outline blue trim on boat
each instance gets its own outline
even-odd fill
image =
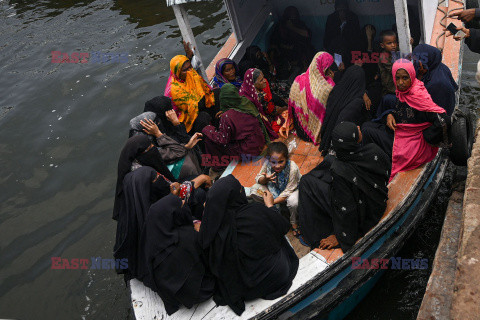
[[[391,226],[389,230],[372,245],[361,257],[365,259],[371,256],[371,254],[378,250],[393,233],[396,232],[409,216],[419,203],[425,190],[432,182],[442,162],[438,161],[437,165],[410,207],[400,219],[395,224]],[[346,268],[324,285],[294,306],[288,310],[289,313],[294,314],[308,306],[313,302],[321,298],[326,294],[337,286],[353,269],[349,268]],[[334,310],[342,305],[341,303]]]

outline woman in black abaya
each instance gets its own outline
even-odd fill
[[[321,150],[325,156],[331,145],[331,140],[332,132],[337,125],[343,121],[349,121],[361,125],[365,116],[363,96],[365,92],[365,73],[361,67],[354,65],[347,69],[339,82],[335,86],[330,93],[327,101],[326,112],[322,125],[321,132],[320,152]]]
[[[137,259],[138,253],[138,237],[144,225],[146,215],[152,203],[165,196],[170,193],[170,184],[163,176],[159,174],[151,167],[145,166],[126,174],[122,183],[122,201],[118,201],[118,211],[116,241],[114,248],[114,257],[117,259],[128,259],[128,269],[120,269],[116,272],[125,274],[125,282],[138,276],[138,263]]]
[[[204,265],[200,256],[200,251],[195,240],[197,235],[192,223],[192,216],[188,206],[183,205],[181,198],[171,194],[154,203],[149,210],[141,236],[140,245],[140,258],[142,262],[140,269],[140,279],[147,286],[158,293],[165,305],[165,309],[169,315],[173,314],[183,305],[189,308],[196,304],[206,301],[214,294],[215,280]]]
[[[245,301],[258,298],[269,299],[275,299],[285,294],[290,287],[298,269],[298,259],[293,249],[287,241],[285,235],[289,229],[289,222],[273,207],[273,197],[271,208],[259,203],[248,204],[244,189],[239,182],[232,174],[217,181],[209,191],[199,236],[199,243],[204,252],[208,266],[216,279],[217,288],[214,297],[215,302],[220,305],[229,305],[237,315],[241,315],[245,309]]]
[[[343,122],[336,126],[332,133],[332,146],[337,156],[328,156],[320,166],[310,173],[302,177],[299,187],[299,218],[302,233],[305,239],[313,248],[330,249],[339,245],[345,253],[355,244],[355,242],[377,224],[385,211],[388,197],[387,183],[390,175],[391,163],[387,155],[376,144],[361,145],[361,132],[355,124],[350,122]]]

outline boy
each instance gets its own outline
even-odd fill
[[[385,30],[380,33],[380,45],[382,49],[382,54],[380,55],[380,59],[378,63],[381,79],[383,89],[382,90],[382,95],[391,94],[395,94],[395,87],[392,74],[392,68],[393,64],[392,53],[393,51],[397,51],[398,46],[396,33],[391,30]]]

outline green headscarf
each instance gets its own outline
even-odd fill
[[[236,110],[236,111],[251,115],[257,118],[259,122],[261,127],[267,144],[271,142],[266,128],[264,124],[260,114],[258,110],[252,102],[248,98],[239,95],[238,89],[231,83],[226,83],[228,84],[224,84],[220,90],[220,110],[224,112],[230,109]]]

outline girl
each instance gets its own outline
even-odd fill
[[[298,186],[301,176],[299,169],[295,162],[290,160],[287,146],[282,142],[274,142],[269,144],[267,151],[267,157],[268,161],[265,161],[260,171],[256,177],[256,184],[251,189],[251,194],[259,196],[268,190],[272,193],[275,205],[286,205],[290,213],[290,222],[295,236],[299,235],[297,221],[298,193]]]

